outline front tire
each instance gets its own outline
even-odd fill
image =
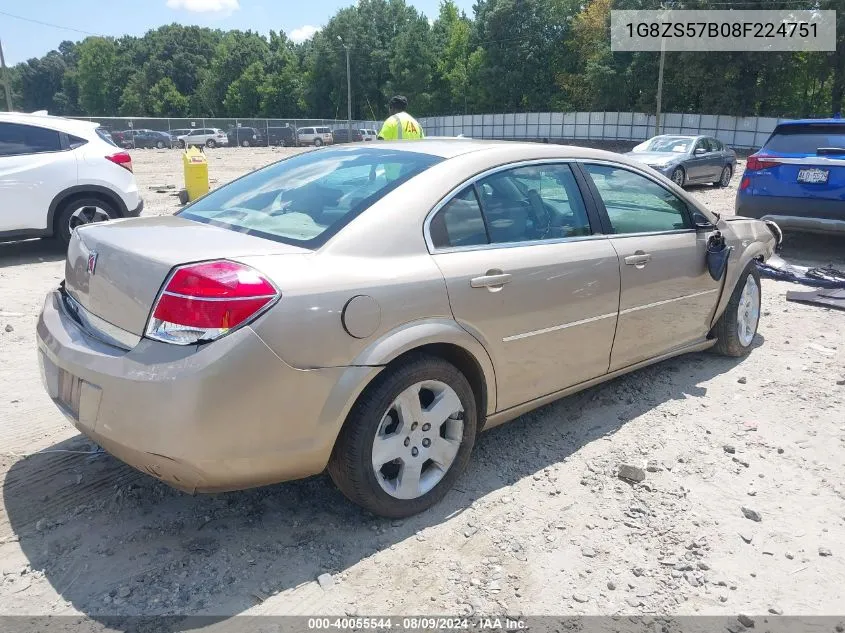
[[[717,353],[732,357],[740,357],[745,356],[751,351],[759,323],[761,300],[761,290],[760,277],[755,261],[751,261],[740,277],[724,312],[715,325],[713,333],[717,339],[717,343],[714,349]]]
[[[724,188],[729,186],[733,173],[730,165],[725,165],[721,173],[720,177],[718,181],[714,183],[715,187]]]
[[[676,167],[671,175],[671,179],[674,183],[680,187],[684,186],[686,180],[686,176],[685,171],[682,167]]]
[[[249,140],[245,139],[242,141],[241,142],[241,146],[245,148],[251,147],[250,146],[251,144]]]
[[[165,147],[165,143],[162,141],[160,140],[156,142],[156,148],[160,149],[164,149]]]
[[[57,216],[54,233],[65,245],[69,244],[72,232],[77,227],[92,223],[106,221],[120,216],[112,204],[101,199],[87,197],[74,199],[64,204]]]
[[[472,388],[464,375],[453,365],[437,357],[419,355],[384,371],[365,391],[353,407],[337,439],[328,467],[332,480],[348,499],[375,514],[391,518],[402,518],[422,512],[440,501],[451,488],[468,463],[478,429],[478,411]]]

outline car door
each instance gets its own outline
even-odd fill
[[[435,261],[445,277],[451,307],[456,320],[484,344],[492,358],[496,374],[498,410],[503,410],[607,373],[618,308],[619,266],[616,254],[607,236],[592,233],[599,223],[595,209],[586,205],[576,175],[568,163],[527,163],[486,173],[467,184],[436,211],[427,227],[427,238]]]
[[[707,182],[714,182],[718,181],[721,175],[721,170],[725,163],[718,141],[715,139],[708,137],[704,139],[707,151],[704,164],[708,173],[706,177]]]
[[[621,286],[618,323],[610,363],[611,372],[702,340],[707,336],[720,291],[720,284],[712,279],[706,268],[706,245],[710,232],[694,230],[690,212],[685,202],[656,180],[631,168],[610,163],[585,162],[582,167],[591,180],[606,230],[612,234],[610,241],[620,258]]]
[[[693,145],[689,158],[685,161],[684,165],[687,172],[687,181],[705,181],[709,176],[710,168],[708,164],[708,157],[709,147],[705,138],[698,138]]]
[[[62,142],[60,132],[38,126],[0,122],[0,233],[22,230],[39,230],[48,228],[48,211],[53,200],[62,191],[77,184],[78,170],[76,156]]]

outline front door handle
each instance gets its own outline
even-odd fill
[[[471,279],[470,284],[474,288],[480,288],[499,289],[504,285],[511,281],[512,275],[503,272],[499,270],[489,270],[485,275],[477,277]]]
[[[642,251],[638,251],[634,254],[626,257],[625,256],[624,261],[626,265],[636,266],[638,268],[642,268],[651,260],[651,255],[646,253]]]

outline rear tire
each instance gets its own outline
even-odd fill
[[[319,147],[323,145],[323,141],[320,139],[315,139],[314,141],[314,145],[315,147]]]
[[[680,166],[675,168],[671,175],[671,179],[674,183],[680,187],[684,186],[686,178],[685,170]]]
[[[247,148],[248,146],[249,148],[251,144],[249,140],[245,139],[242,141],[241,142],[241,146]]]
[[[160,140],[156,142],[156,148],[160,149],[164,149],[165,147],[165,143],[162,141]]]
[[[733,174],[732,169],[730,165],[726,165],[723,169],[720,176],[719,180],[714,183],[715,187],[724,188],[729,186]]]
[[[205,144],[207,148],[215,148],[217,144],[214,139],[208,139]]]
[[[391,518],[402,518],[422,512],[440,501],[449,491],[468,463],[477,432],[478,414],[474,394],[465,376],[453,365],[437,357],[418,355],[383,371],[364,392],[353,407],[338,437],[327,469],[335,484],[348,499],[375,514]]]
[[[54,234],[63,244],[68,245],[71,237],[72,231],[79,226],[118,218],[119,214],[112,203],[99,198],[90,197],[74,198],[67,202],[63,203],[56,217],[54,228]]]
[[[751,261],[740,277],[724,312],[715,325],[712,332],[718,341],[713,350],[722,355],[732,357],[744,357],[751,351],[758,327],[761,309],[761,292],[760,277],[755,261]]]

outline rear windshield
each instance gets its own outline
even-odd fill
[[[773,152],[786,153],[815,154],[819,148],[845,148],[845,125],[827,124],[811,125],[793,125],[777,127],[770,138],[763,148]]]
[[[226,228],[240,232],[309,248],[318,248],[354,218],[395,188],[444,159],[426,154],[394,150],[347,147],[303,153],[263,168],[214,191],[179,213],[181,217]]]

